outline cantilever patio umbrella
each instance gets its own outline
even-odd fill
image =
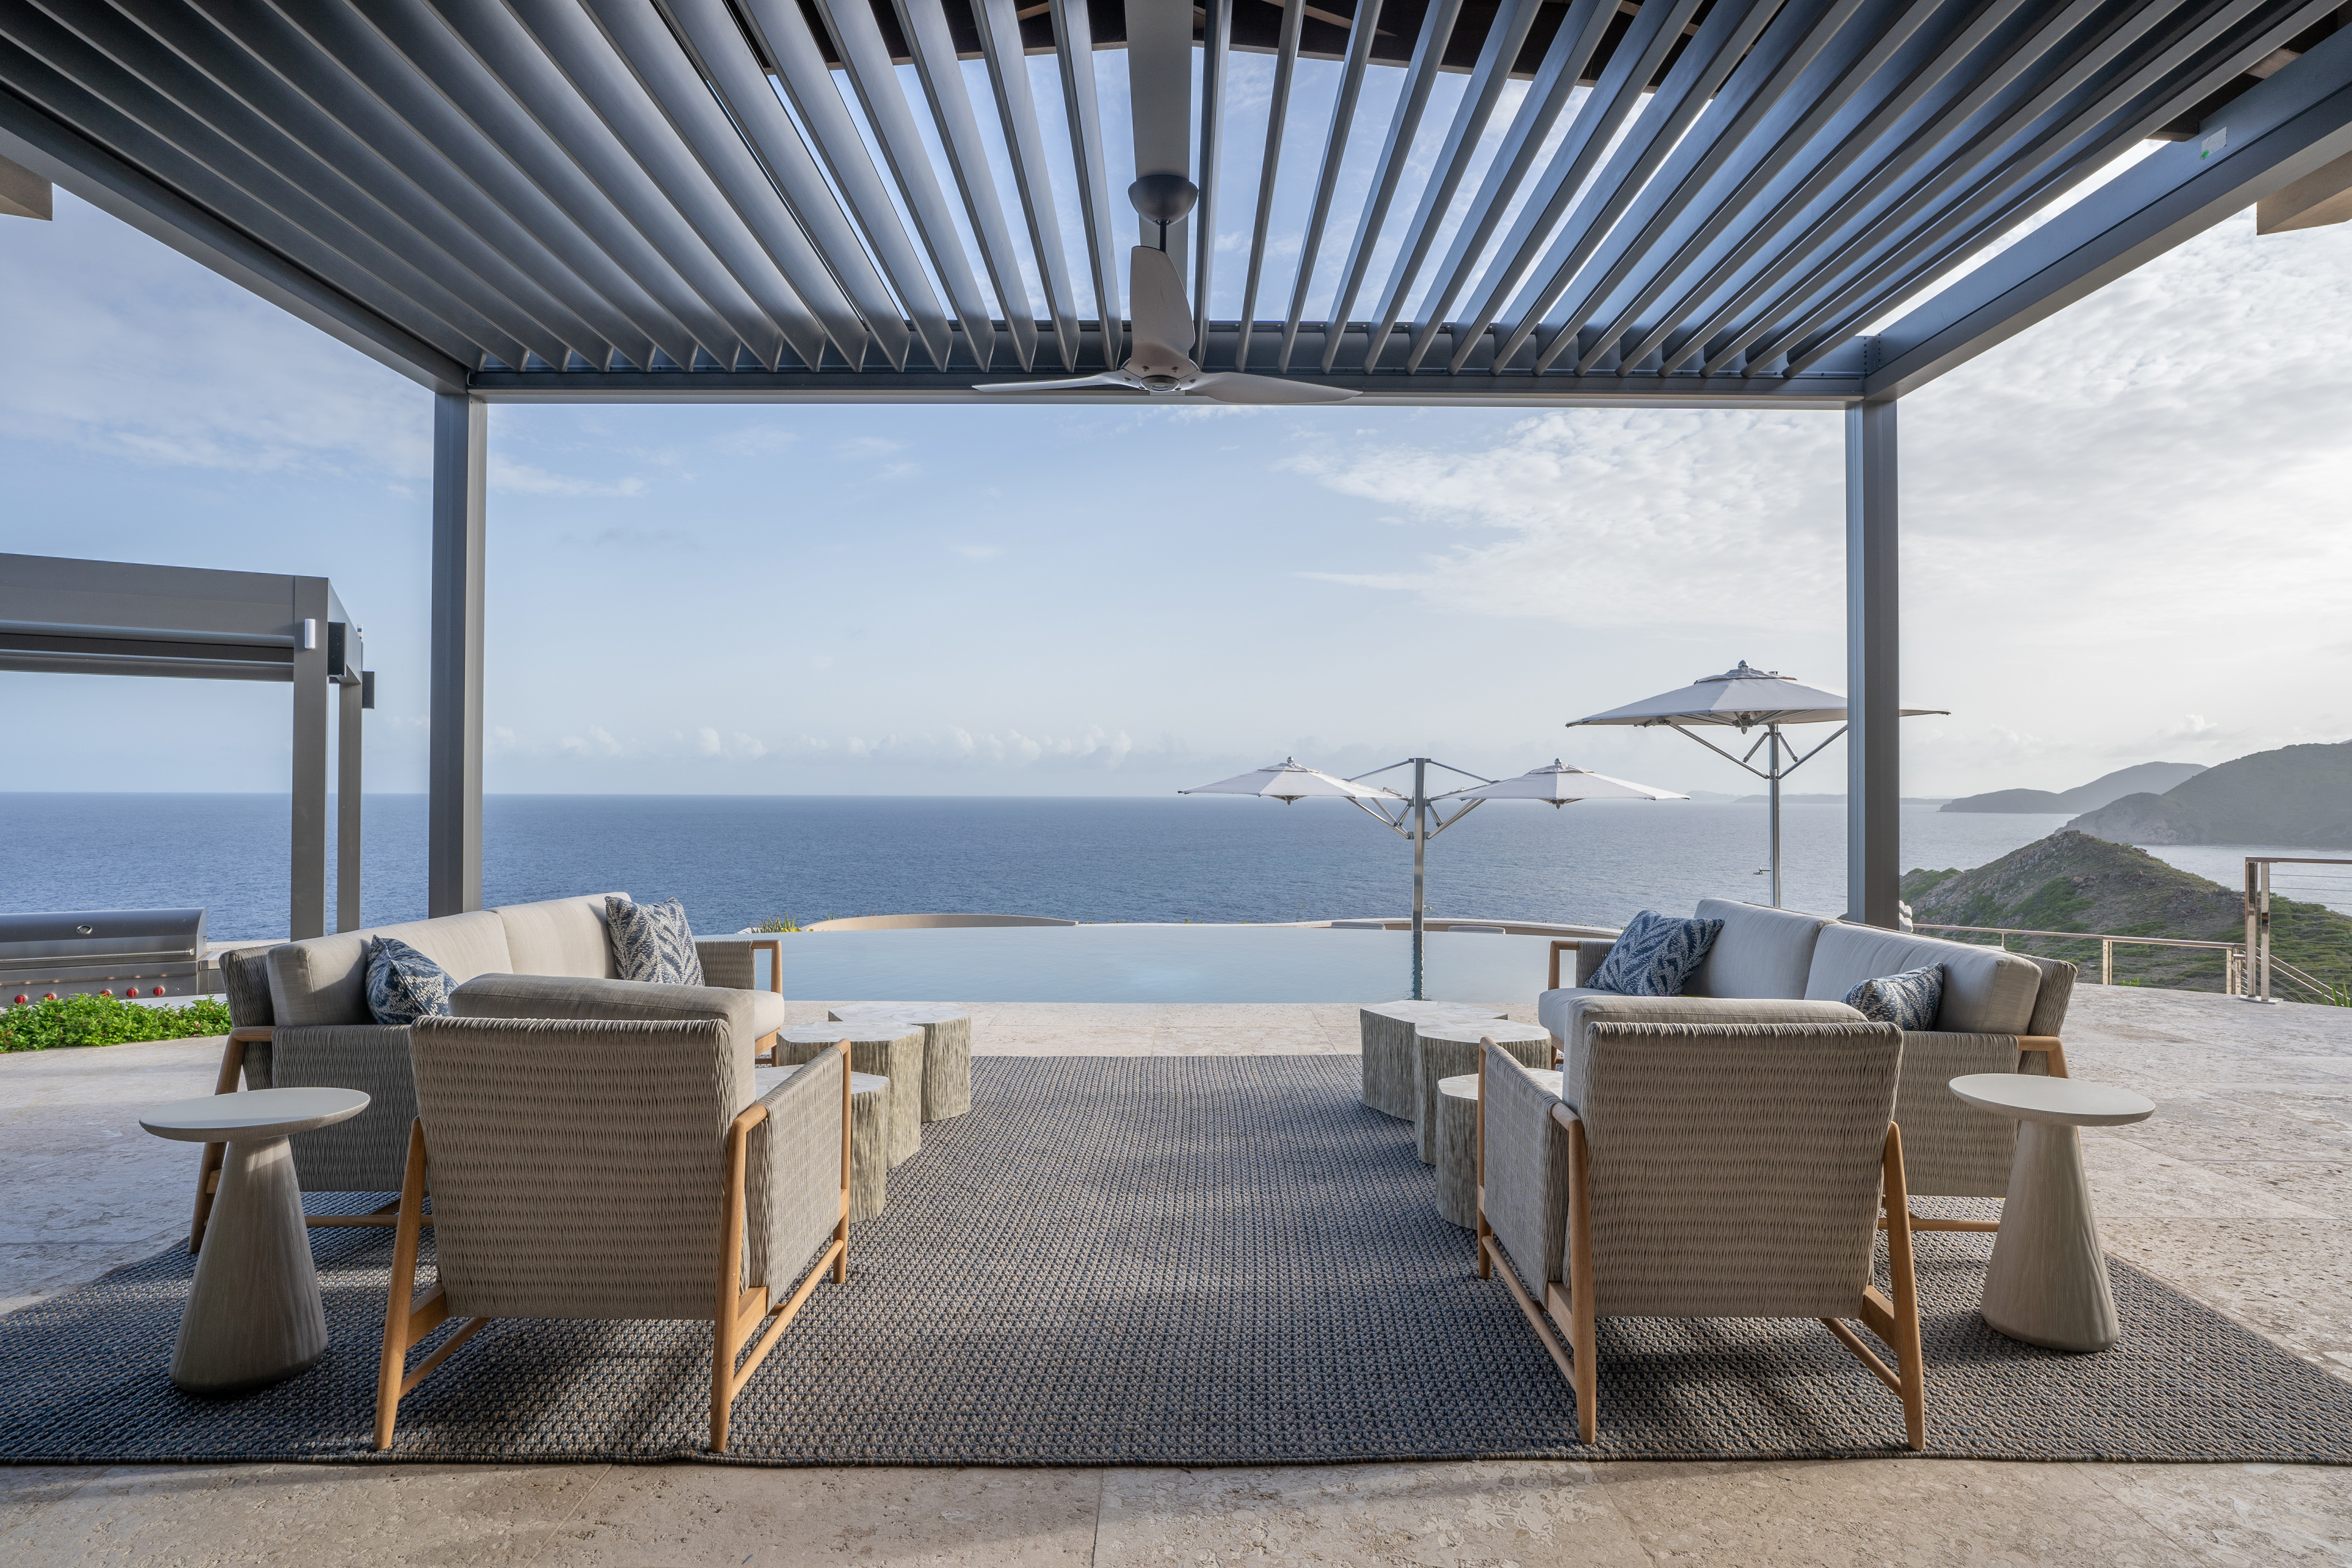
[[[1844,695],[1802,684],[1778,672],[1756,670],[1742,661],[1727,673],[1702,678],[1691,685],[1575,721],[1568,725],[1669,726],[1769,782],[1771,904],[1781,906],[1780,780],[1846,732],[1847,701]],[[1841,728],[1811,749],[1782,765],[1782,725],[1838,721]],[[1694,731],[1706,727],[1732,727],[1743,735],[1760,725],[1766,733],[1738,758]],[[1759,770],[1750,760],[1759,747],[1767,749],[1767,767]],[[1904,717],[1947,711],[1899,709]]]

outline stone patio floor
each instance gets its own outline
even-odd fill
[[[2352,1563],[2352,1471],[2300,1467],[2019,1464],[1877,1459],[1843,1462],[1444,1464],[1215,1470],[753,1469],[694,1465],[336,1468],[289,1465],[0,1469],[0,1563],[241,1563],[1228,1564],[1249,1563],[1455,1564]],[[2084,1139],[2107,1249],[2339,1376],[2352,1377],[2352,1009],[2256,1006],[2222,998],[2088,986],[2077,991],[2065,1037],[2074,1076],[2131,1086],[2159,1103],[2151,1122]],[[142,1134],[139,1108],[210,1091],[220,1044],[193,1041],[0,1057],[0,1312],[69,1288],[184,1238],[196,1151]],[[1003,1053],[1354,1053],[1359,1035],[1352,1005],[975,1005],[975,1049]],[[793,1003],[793,1021],[822,1021],[826,1003]]]

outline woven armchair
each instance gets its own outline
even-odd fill
[[[1576,1395],[1580,1440],[1594,1442],[1597,1429],[1596,1320],[1601,1316],[1817,1318],[1900,1397],[1909,1447],[1925,1444],[1925,1389],[1899,1131],[1890,1120],[1903,1053],[1903,1031],[1885,1023],[1746,1024],[1591,1023],[1565,1050],[1559,1094],[1496,1045],[1485,1046],[1480,1075],[1477,1274],[1499,1273]],[[1891,1302],[1870,1281],[1883,1186],[1888,1218]],[[1857,1318],[1895,1352],[1898,1367],[1891,1370],[1846,1323]]]
[[[725,1451],[730,1405],[824,1276],[845,1281],[849,1219],[849,1071],[846,1050],[827,1051],[756,1100],[751,1040],[719,1019],[634,1021],[430,1018],[411,1029],[418,1114],[409,1132],[381,1365],[373,1447],[389,1447],[401,1398],[492,1318],[705,1320],[712,1322],[711,1450]],[[429,1181],[439,1282],[417,1293],[415,1277]],[[408,1354],[441,1323],[468,1319],[410,1370]]]

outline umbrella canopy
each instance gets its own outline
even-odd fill
[[[1846,721],[1848,715],[1845,695],[1798,682],[1777,672],[1758,670],[1741,662],[1729,672],[1704,678],[1688,686],[1570,722],[1574,725],[1718,725],[1746,731],[1755,726]],[[1948,711],[1907,709],[1899,710],[1905,717]]]
[[[1382,787],[1357,783],[1301,765],[1287,758],[1284,762],[1200,787],[1177,792],[1181,794],[1213,793],[1275,798],[1288,803],[1301,798],[1376,799],[1402,800],[1406,798]]]
[[[1438,799],[1454,800],[1534,800],[1559,806],[1582,800],[1688,800],[1688,795],[1629,781],[1568,766],[1557,759],[1553,763],[1517,777],[1451,792]]]

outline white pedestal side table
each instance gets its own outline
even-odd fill
[[[321,1358],[329,1338],[289,1137],[341,1122],[366,1109],[371,1096],[356,1090],[318,1087],[232,1092],[173,1103],[142,1113],[141,1125],[155,1135],[177,1141],[227,1144],[219,1186],[169,1372],[175,1385],[192,1393],[226,1394],[258,1389],[305,1371]]]
[[[2114,1345],[2120,1330],[2082,1157],[2078,1128],[2137,1124],[2153,1114],[2154,1103],[2127,1090],[2041,1075],[1994,1073],[1962,1076],[1949,1082],[1951,1092],[1969,1103],[2019,1121],[2009,1188],[1983,1291],[1981,1312],[1989,1326],[2025,1343],[2068,1352],[2097,1352]]]

